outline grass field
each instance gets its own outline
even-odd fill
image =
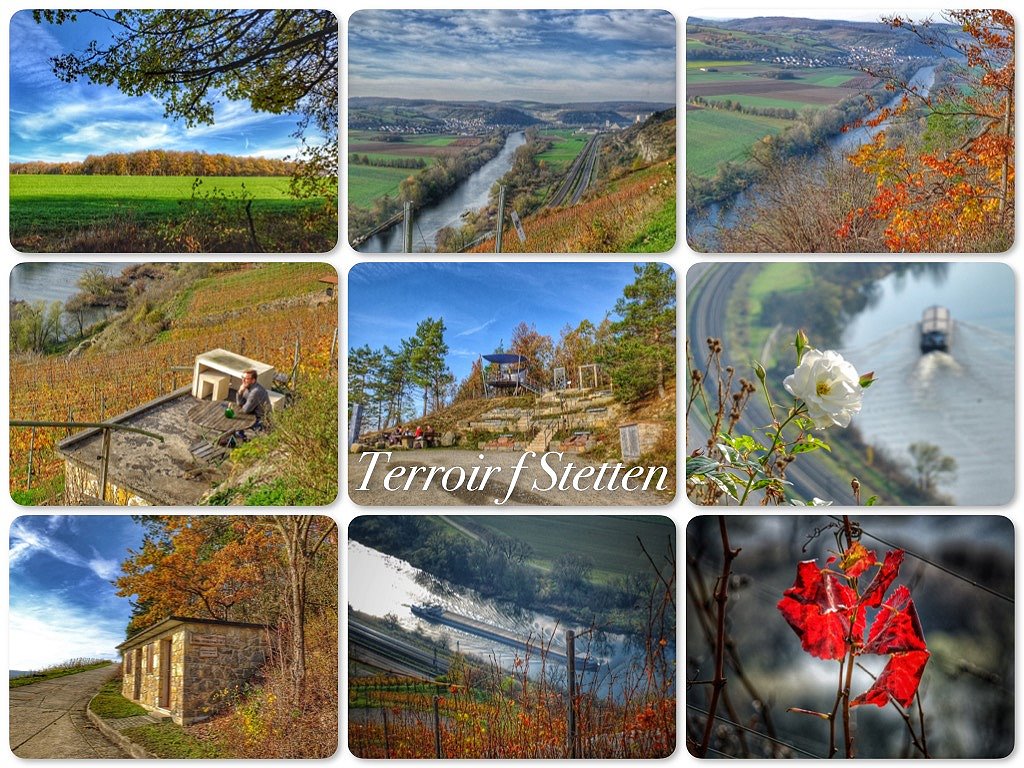
[[[398,193],[400,183],[409,176],[415,173],[414,169],[395,168],[368,166],[348,163],[348,203],[363,207],[371,206],[374,200],[386,194],[393,196]]]
[[[559,131],[555,132],[545,132],[546,135],[551,135],[555,142],[552,148],[535,157],[538,162],[543,161],[555,169],[562,169],[568,167],[587,143],[589,136],[573,136],[573,131]]]
[[[400,142],[379,141],[380,131],[353,130],[348,132],[349,142],[347,155],[358,154],[380,159],[423,159],[429,168],[440,155],[450,155],[461,150],[451,145],[459,143],[459,137],[452,135],[412,134],[403,136]],[[418,173],[420,169],[371,166],[347,162],[348,204],[368,208],[377,199],[385,195],[395,196],[398,192],[400,183],[409,176]]]
[[[585,529],[580,526],[581,517],[554,515],[532,516],[477,515],[473,516],[451,516],[454,521],[474,531],[484,531],[503,536],[509,536],[528,543],[533,550],[530,562],[543,570],[549,570],[558,557],[568,551],[587,555],[594,561],[592,580],[603,583],[632,573],[650,571],[651,567],[635,538],[639,535],[651,554],[656,557],[666,550],[666,537],[675,537],[675,525],[670,518],[662,516],[610,516],[588,517]]]
[[[712,175],[721,162],[743,160],[754,142],[761,140],[764,136],[777,134],[790,125],[791,121],[719,110],[699,109],[686,111],[687,128],[686,147],[687,170],[698,175]]]
[[[193,193],[194,176],[132,176],[26,175],[10,175],[10,227],[12,237],[30,233],[45,234],[80,228],[106,221],[120,212],[130,211],[138,220],[151,222],[166,218],[182,211],[178,201],[189,200]],[[289,179],[285,177],[206,177],[197,194],[215,194],[238,195],[245,191],[254,197],[254,210],[284,212],[300,204],[288,195]]]

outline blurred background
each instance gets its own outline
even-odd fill
[[[858,515],[850,519],[862,529],[861,543],[882,560],[886,552],[897,547],[907,551],[899,575],[889,592],[901,583],[910,589],[931,655],[920,686],[928,754],[938,758],[999,758],[1013,750],[1014,698],[1014,528],[1003,516],[898,516]],[[726,516],[730,548],[742,550],[732,563],[727,602],[725,692],[715,714],[751,730],[745,731],[718,720],[711,739],[709,757],[828,757],[828,721],[787,711],[790,706],[828,713],[835,704],[839,662],[816,659],[802,649],[799,639],[776,608],[785,590],[793,585],[799,561],[816,558],[822,567],[829,555],[842,550],[835,537],[842,527],[842,516]],[[712,686],[691,682],[713,680],[715,663],[713,591],[722,568],[723,548],[718,515],[694,517],[686,531],[687,594],[686,607],[687,742],[701,742]],[[871,705],[852,708],[857,758],[920,757],[894,704],[882,709]],[[856,669],[850,695],[856,696],[869,688],[873,680],[864,670]],[[858,659],[875,676],[881,672],[888,657],[865,655]],[[921,731],[915,704],[909,712],[916,731]],[[837,723],[836,739],[842,757],[842,725]]]

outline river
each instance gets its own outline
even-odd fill
[[[687,239],[693,249],[711,253],[717,248],[715,234],[716,230],[733,227],[740,215],[746,208],[757,202],[759,197],[758,186],[756,182],[727,200],[711,204],[698,216],[687,214]],[[873,127],[863,126],[831,138],[824,152],[847,155],[863,144],[871,140],[887,126],[888,121]],[[909,81],[909,86],[917,88],[920,96],[926,96],[934,84],[936,66],[926,66],[918,70]],[[897,96],[885,104],[883,108],[895,108],[903,96]],[[880,114],[881,108],[868,115],[865,122]],[[817,158],[822,159],[824,153],[818,153]]]
[[[992,263],[949,263],[918,274],[890,275],[879,282],[880,300],[856,316],[845,332],[842,353],[860,371],[875,371],[877,383],[865,392],[862,410],[853,420],[868,443],[882,448],[906,466],[914,467],[907,449],[912,442],[931,442],[958,462],[955,477],[939,477],[938,490],[962,505],[995,505],[1009,503],[1013,498],[1015,449],[1014,278],[1009,265]],[[948,307],[955,324],[948,352],[919,353],[919,322],[924,308],[936,304]]]
[[[87,270],[97,268],[109,275],[117,275],[137,262],[76,262],[22,262],[13,268],[10,275],[10,301],[20,300],[28,302],[43,301],[49,304],[54,301],[65,302],[79,291],[78,280]],[[105,319],[116,310],[97,306],[84,312],[83,321],[85,327]],[[61,322],[65,333],[78,333],[77,320],[66,314]]]
[[[30,302],[40,300],[48,302],[57,301],[64,302],[79,291],[77,283],[81,276],[90,269],[98,268],[109,275],[117,275],[137,262],[25,262],[18,264],[10,271],[10,299]]]
[[[395,617],[402,628],[435,638],[446,637],[452,649],[495,663],[507,671],[514,671],[517,653],[521,657],[522,651],[451,627],[438,625],[414,616],[409,608],[413,604],[436,603],[453,612],[523,635],[528,632],[547,643],[556,634],[551,646],[564,648],[564,625],[554,618],[537,612],[510,610],[482,597],[471,590],[459,587],[416,568],[407,562],[349,539],[348,546],[348,604],[354,610],[380,618],[389,614]],[[588,647],[585,637],[577,642],[577,656],[602,661],[599,669],[581,672],[587,685],[594,686],[603,694],[610,687],[615,693],[630,685],[642,671],[644,654],[642,643],[633,643],[625,636],[602,632]],[[557,683],[565,680],[565,668],[563,663],[548,659],[545,670]],[[541,661],[535,654],[530,663],[531,676],[541,674]]]
[[[435,248],[435,239],[438,232],[446,226],[461,227],[463,214],[488,205],[490,191],[493,184],[511,168],[515,151],[526,142],[525,132],[516,132],[509,135],[503,148],[498,154],[465,180],[447,197],[439,203],[414,211],[413,247],[415,252],[432,252]],[[403,249],[403,227],[399,224],[369,239],[356,249],[364,253],[401,253]]]

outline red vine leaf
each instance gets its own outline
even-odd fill
[[[900,585],[883,605],[875,618],[870,630],[868,642],[860,653],[882,655],[892,653],[927,650],[919,618],[907,587]]]
[[[850,707],[866,704],[874,704],[881,708],[886,706],[890,696],[905,708],[910,706],[919,686],[924,669],[930,655],[927,650],[893,654],[885,668],[868,691],[852,700]]]
[[[874,552],[866,548],[859,542],[854,542],[854,544],[845,551],[839,567],[851,578],[857,578],[861,575],[871,566],[877,564],[878,561]]]
[[[863,604],[873,608],[881,605],[884,594],[897,576],[904,556],[904,550],[897,549],[887,552],[882,566],[863,594],[862,600]]]
[[[859,640],[863,636],[865,613],[863,607],[857,605],[857,596],[854,590],[840,582],[840,578],[835,572],[819,569],[815,559],[798,563],[797,577],[793,587],[787,589],[777,607],[801,640],[802,648],[814,656],[824,659],[842,659],[846,652],[851,634],[850,616],[855,615],[852,635]]]

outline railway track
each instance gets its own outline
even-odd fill
[[[692,295],[687,295],[687,338],[691,340],[691,350],[696,366],[702,371],[706,368],[708,354],[705,340],[709,337],[721,339],[725,337],[727,304],[732,291],[743,270],[749,268],[750,264],[732,262],[709,265],[696,275]],[[855,502],[848,480],[837,478],[829,468],[821,465],[814,455],[804,455],[790,465],[785,476],[792,485],[789,489],[792,495],[802,500],[809,500],[815,497],[834,501],[835,505],[852,506]],[[763,429],[772,422],[767,406],[755,395],[749,402],[742,415],[739,425],[740,432],[750,434]],[[688,451],[705,444],[708,436],[706,427],[695,418],[687,422]],[[723,359],[722,365],[735,365],[737,374],[752,378],[749,362]]]
[[[574,160],[552,199],[547,203],[547,207],[552,208],[562,205],[568,196],[572,195],[569,201],[570,206],[576,204],[582,195],[590,185],[600,146],[600,138],[596,133],[590,139],[583,149]]]

